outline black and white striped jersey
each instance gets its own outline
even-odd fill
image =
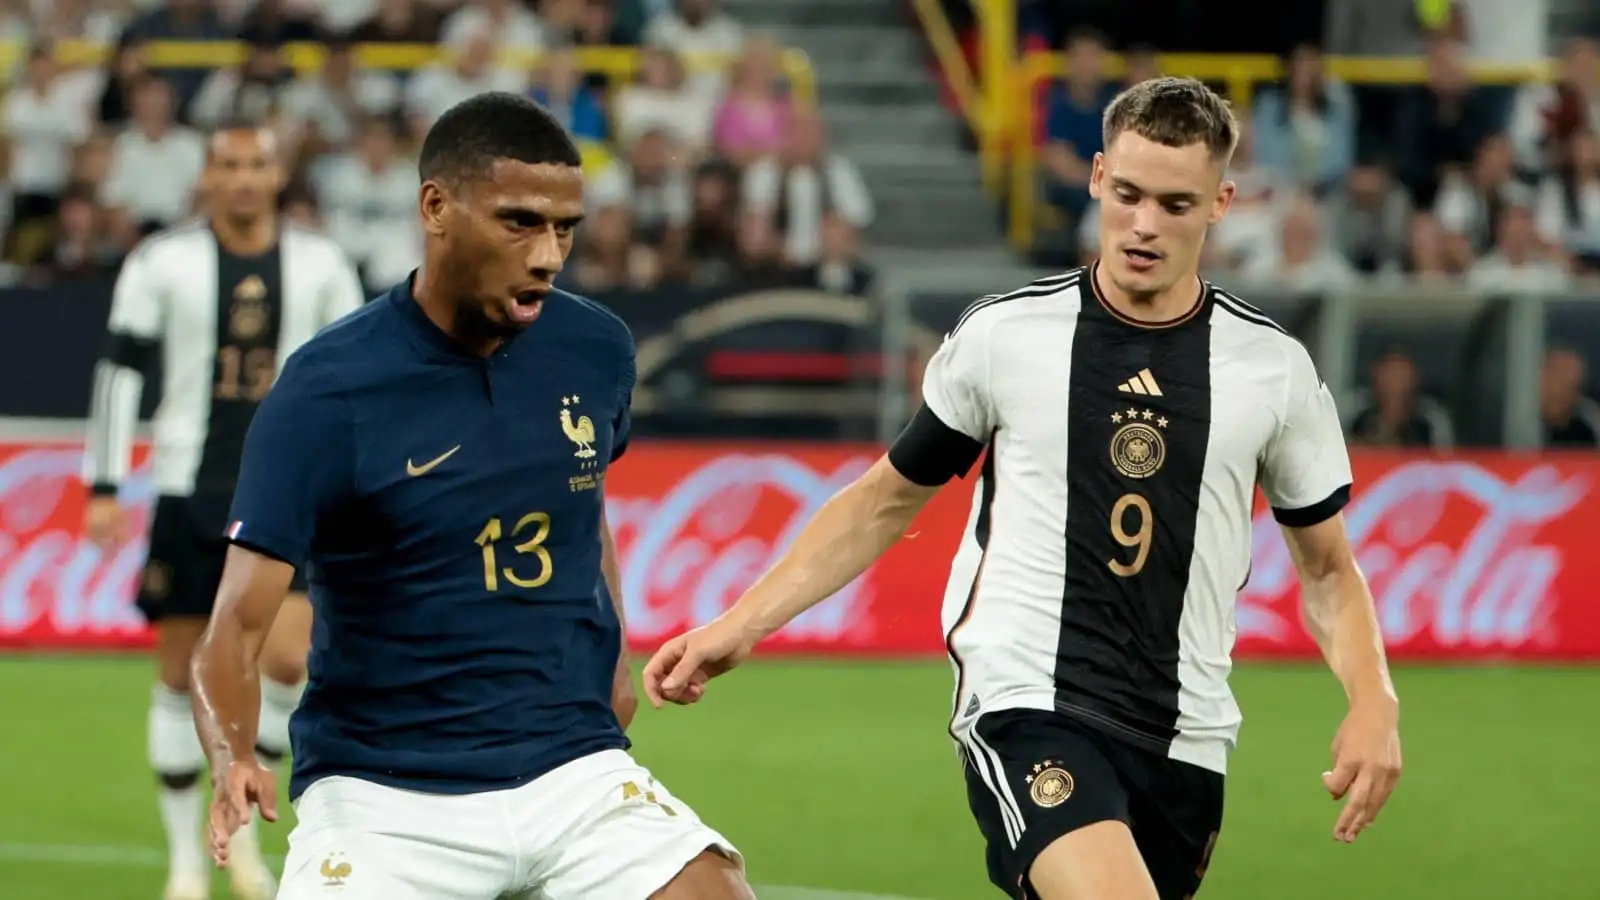
[[[220,246],[207,222],[197,220],[151,236],[134,248],[117,277],[109,319],[107,352],[95,369],[84,476],[96,493],[114,493],[127,474],[146,369],[159,353],[163,372],[161,401],[153,419],[153,476],[158,493],[207,500],[220,533],[234,485],[245,433],[255,410],[290,353],[326,325],[364,304],[364,291],[354,268],[331,238],[286,224],[272,250],[257,257],[241,257]]]
[[[1172,322],[1142,323],[1123,317],[1097,295],[1092,270],[1078,270],[972,304],[931,361],[925,373],[924,409],[900,442],[946,427],[973,448],[988,446],[966,531],[952,566],[942,619],[957,677],[952,733],[971,753],[972,725],[983,712],[1008,708],[1056,710],[1163,755],[1222,772],[1242,719],[1228,685],[1235,634],[1235,599],[1250,573],[1252,503],[1258,483],[1282,524],[1305,527],[1333,517],[1348,500],[1352,474],[1335,404],[1304,346],[1255,308],[1206,283],[1191,310]],[[913,472],[915,453],[897,444],[890,457],[907,477],[926,483]]]

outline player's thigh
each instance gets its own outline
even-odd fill
[[[490,795],[434,796],[393,789],[352,778],[332,777],[316,781],[296,802],[296,825],[290,836],[277,900],[495,900],[512,884],[516,863],[504,825],[503,806]]]
[[[970,806],[985,838],[990,879],[1013,897],[1029,890],[1030,878],[1038,875],[1051,885],[1050,874],[1061,860],[1077,857],[1079,845],[1098,849],[1122,836],[1126,852],[1100,856],[1078,868],[1080,873],[1106,870],[1123,884],[1147,878],[1127,826],[1130,819],[1127,793],[1115,768],[1092,738],[1068,719],[1054,712],[1018,709],[986,713],[975,721],[959,727],[955,734],[962,750]]]
[[[560,767],[522,790],[517,802],[526,825],[518,830],[528,836],[528,853],[537,860],[534,883],[544,900],[584,900],[601,896],[611,900],[646,900],[653,897],[713,900],[743,900],[751,896],[745,881],[742,859],[730,841],[701,821],[694,811],[622,750],[605,750]],[[705,858],[708,851],[722,861]]]
[[[312,610],[309,600],[303,592],[290,592],[280,608],[264,644],[260,664],[263,674],[282,684],[296,685],[303,679],[310,647],[312,620]]]
[[[1120,821],[1102,820],[1057,837],[1037,855],[1029,869],[1026,896],[1043,900],[1156,900],[1158,892],[1128,824]]]
[[[1122,766],[1125,781],[1130,785],[1130,808],[1133,814],[1133,834],[1162,900],[1185,900],[1197,893],[1206,874],[1220,831],[1223,815],[1224,775],[1177,760],[1163,758],[1136,748],[1128,748]]]

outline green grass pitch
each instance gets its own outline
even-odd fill
[[[1600,668],[1399,668],[1407,771],[1381,823],[1352,846],[1335,845],[1330,836],[1337,809],[1318,782],[1343,703],[1332,677],[1317,667],[1248,665],[1234,677],[1247,720],[1230,775],[1226,822],[1203,897],[1218,900],[1348,900],[1353,897],[1576,900],[1600,896],[1600,867],[1593,842],[1600,810]],[[968,815],[955,752],[944,732],[951,674],[941,663],[756,662],[713,685],[706,701],[694,709],[642,710],[634,726],[635,752],[666,784],[745,851],[756,884],[811,887],[762,893],[777,900],[828,897],[824,889],[934,900],[1001,897],[985,883],[980,840]],[[152,668],[142,657],[0,657],[0,709],[0,896],[8,900],[151,900],[159,899],[162,853],[142,735]],[[268,827],[268,849],[281,853],[286,825]]]

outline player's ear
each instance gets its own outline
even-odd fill
[[[1091,176],[1089,180],[1089,193],[1092,199],[1100,201],[1102,192],[1101,187],[1104,171],[1104,152],[1095,152],[1092,162]]]
[[[445,188],[436,182],[428,179],[421,186],[419,196],[419,208],[424,230],[429,234],[436,236],[442,235],[445,230],[445,219],[450,200]]]
[[[1212,208],[1208,217],[1209,224],[1214,225],[1218,223],[1223,219],[1231,204],[1236,192],[1236,183],[1224,179],[1220,184],[1213,202]]]

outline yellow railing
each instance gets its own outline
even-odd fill
[[[955,31],[938,0],[911,0],[914,10],[960,112],[978,139],[984,184],[997,198],[1004,190],[1004,141],[1009,113],[1009,89],[1014,83],[1012,72],[1015,60],[1015,23],[1014,0],[969,0],[977,18],[980,37],[977,72],[968,62]]]
[[[237,65],[245,58],[246,46],[236,42],[152,42],[143,50],[146,63],[154,68],[210,68]],[[448,50],[432,44],[367,44],[354,47],[357,64],[368,67],[401,70],[417,69],[450,56]],[[622,78],[631,78],[638,68],[638,50],[628,47],[581,48],[575,52],[578,66],[582,71]],[[780,61],[795,97],[806,104],[815,104],[815,76],[805,52],[790,47],[782,52]],[[115,50],[107,45],[81,41],[67,41],[57,45],[57,58],[67,65],[102,65]],[[326,49],[315,43],[295,43],[284,47],[288,64],[298,71],[313,71],[321,67]],[[684,64],[692,70],[720,69],[732,62],[732,57],[721,54],[686,54]],[[0,70],[8,71],[26,55],[27,47],[17,41],[0,45]],[[526,51],[506,51],[500,54],[500,64],[529,70],[537,61],[539,53]]]
[[[912,5],[959,111],[976,134],[985,128],[985,99],[981,94],[978,82],[962,51],[958,38],[948,18],[937,0],[913,0]]]
[[[1032,246],[1038,204],[1037,149],[1034,145],[1034,96],[1040,83],[1067,74],[1066,55],[1052,53],[1027,55],[1017,65],[1011,93],[1019,102],[1007,129],[1011,146],[1009,233],[1013,245],[1023,250]],[[1159,56],[1159,67],[1164,74],[1193,77],[1224,86],[1231,102],[1241,116],[1247,116],[1256,86],[1283,78],[1283,63],[1278,57],[1266,55],[1220,55],[1178,54]],[[1351,84],[1416,84],[1426,81],[1426,67],[1420,58],[1379,58],[1329,57],[1323,62],[1328,73]],[[1554,65],[1548,62],[1543,65],[1472,67],[1473,80],[1486,84],[1512,84],[1550,79]],[[1119,78],[1126,72],[1124,59],[1113,55],[1107,59],[1105,73],[1108,78]]]

